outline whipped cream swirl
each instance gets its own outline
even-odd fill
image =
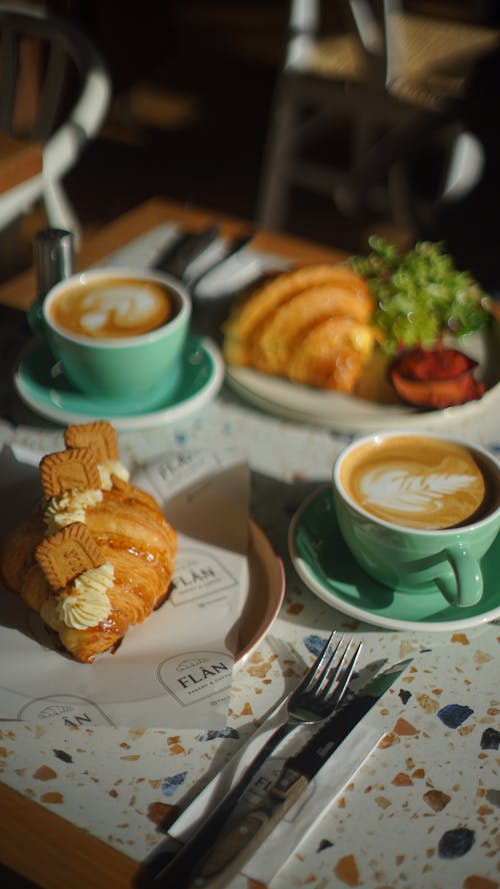
[[[44,512],[43,520],[46,526],[47,534],[51,534],[74,522],[85,523],[85,515],[86,509],[102,501],[103,495],[101,490],[90,490],[84,491],[73,489],[51,498]]]
[[[99,567],[86,570],[75,579],[72,592],[60,599],[58,607],[58,615],[65,625],[73,629],[82,630],[96,626],[108,617],[111,612],[111,604],[107,592],[114,584],[114,569],[110,562],[105,562]]]

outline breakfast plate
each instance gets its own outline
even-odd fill
[[[190,336],[187,343],[183,369],[179,385],[173,397],[165,398],[164,403],[154,409],[148,407],[135,397],[117,403],[115,399],[89,397],[74,389],[41,340],[36,339],[30,342],[21,355],[13,377],[14,386],[22,401],[38,414],[61,424],[76,423],[105,416],[112,421],[117,430],[143,429],[168,424],[184,418],[204,406],[216,396],[223,382],[223,362],[217,347],[209,340]]]
[[[292,382],[284,378],[263,373],[250,367],[234,366],[226,367],[226,382],[245,401],[264,411],[298,423],[304,423],[348,434],[369,433],[383,428],[414,427],[443,430],[457,423],[480,424],[497,416],[500,410],[500,361],[498,345],[500,337],[500,325],[496,320],[488,332],[469,335],[446,345],[452,345],[477,361],[480,375],[487,383],[487,390],[480,399],[440,410],[422,409],[398,401],[390,388],[384,384],[386,403],[335,391],[321,389]]]
[[[458,630],[479,625],[500,618],[500,606],[497,579],[500,562],[500,537],[483,558],[482,565],[485,582],[485,592],[480,602],[471,607],[459,608],[449,605],[439,592],[428,591],[417,595],[390,589],[372,579],[358,566],[345,545],[337,523],[330,485],[325,485],[314,492],[301,506],[293,517],[289,531],[289,548],[292,561],[297,573],[309,589],[325,602],[344,613],[365,622],[395,630],[441,631]]]
[[[441,410],[420,410],[409,405],[399,404],[381,404],[342,393],[317,389],[294,383],[282,378],[270,376],[248,367],[232,367],[226,369],[226,382],[242,399],[264,411],[298,423],[304,423],[348,434],[377,431],[382,427],[386,429],[411,426],[443,429],[455,422],[479,423],[486,417],[497,415],[500,410],[500,383],[498,382],[487,391],[481,399]]]

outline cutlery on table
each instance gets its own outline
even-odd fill
[[[232,878],[237,874],[305,790],[312,779],[355,727],[406,668],[411,661],[407,660],[388,669],[373,679],[349,702],[332,714],[297,753],[287,758],[277,778],[261,801],[234,824],[224,831],[204,859],[192,868],[186,887],[198,887],[202,889],[224,889]]]
[[[168,245],[155,260],[154,266],[156,270],[168,273],[182,280],[189,266],[198,258],[212,245],[216,242],[220,235],[220,227],[215,223],[197,232],[187,232],[180,235],[173,243]]]
[[[194,233],[190,232],[183,234],[164,249],[154,262],[154,268],[179,278],[189,291],[192,298],[192,329],[196,334],[212,336],[216,341],[221,339],[220,327],[227,313],[229,305],[240,290],[240,286],[232,287],[231,283],[235,270],[233,261],[238,260],[239,255],[254,237],[254,231],[238,237],[227,244],[220,239],[220,227],[216,224]],[[245,277],[249,281],[258,279],[262,273],[260,258],[256,254],[249,262]],[[203,289],[206,281],[209,285],[212,273],[219,277],[223,277],[223,270],[227,262],[227,273],[224,284],[217,283],[216,291]],[[236,266],[236,276],[242,270]]]
[[[200,266],[200,260],[220,238],[220,228],[218,224],[213,224],[198,232],[187,232],[180,235],[173,243],[168,245],[154,261],[154,269],[166,272],[180,279],[193,294],[199,283],[210,273],[214,272],[224,265],[229,259],[234,259],[250,242],[254,236],[254,232],[244,234],[236,238],[226,246],[222,241],[216,255]]]
[[[241,798],[256,774],[271,754],[286,737],[299,726],[320,723],[331,715],[343,700],[355,667],[362,645],[358,644],[349,660],[347,659],[351,646],[351,639],[344,643],[344,636],[340,637],[336,645],[331,648],[337,632],[333,631],[315,661],[298,686],[287,698],[283,717],[265,743],[245,769],[236,783],[225,795],[199,828],[175,856],[154,878],[154,885],[175,885],[180,888],[195,864],[205,857],[223,828],[229,816]]]
[[[190,275],[187,268],[183,280],[188,287],[194,294],[198,286],[204,278],[223,267],[228,260],[236,257],[250,242],[254,236],[254,232],[243,235],[237,238],[229,244],[223,255],[210,264],[196,275]]]

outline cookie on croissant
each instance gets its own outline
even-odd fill
[[[57,633],[62,646],[78,661],[90,664],[97,655],[116,646],[131,626],[142,621],[167,598],[171,584],[177,547],[176,533],[164,517],[154,498],[129,483],[126,472],[117,459],[117,445],[110,446],[109,424],[93,423],[68,428],[66,438],[67,450],[44,458],[40,464],[43,498],[30,515],[3,540],[0,551],[0,569],[5,586],[20,594],[25,603],[39,614],[44,622]],[[103,431],[108,439],[103,445]]]

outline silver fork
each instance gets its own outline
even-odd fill
[[[333,648],[331,647],[337,631],[333,630],[316,659],[300,683],[280,706],[286,705],[283,718],[245,769],[235,785],[229,790],[202,824],[173,858],[154,878],[154,885],[175,886],[180,889],[193,868],[210,849],[234,809],[262,765],[282,741],[299,726],[317,723],[329,717],[341,702],[346,692],[363,643],[358,644],[347,662],[347,658],[352,642],[351,638],[345,642],[342,635]]]

